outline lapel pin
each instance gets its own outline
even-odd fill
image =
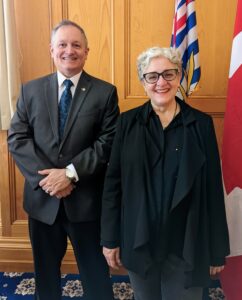
[[[87,89],[85,88],[81,88],[82,91],[85,91]]]

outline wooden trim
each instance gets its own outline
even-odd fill
[[[124,11],[125,17],[124,26],[125,24],[124,31],[124,55],[125,59],[124,70],[124,76],[125,80],[124,87],[125,85],[124,95],[126,99],[128,94],[129,96],[130,94],[130,88],[131,90],[130,83],[131,83],[130,80],[130,52],[131,54],[130,45],[130,31],[131,33],[130,26],[131,22],[130,21],[130,1],[128,0],[124,0]]]
[[[34,269],[33,264],[32,251],[29,239],[24,238],[20,239],[14,238],[0,238],[0,271],[9,272],[33,272]],[[62,269],[61,267],[63,273],[71,273],[75,274],[78,273],[78,269],[76,263],[72,248],[70,243],[68,243],[67,251],[62,264]],[[120,275],[127,274],[126,270],[123,267],[119,270],[109,270],[113,274]]]
[[[125,11],[124,6],[127,0],[114,0],[114,29],[115,33],[114,40],[114,50],[115,54],[114,59],[114,83],[117,87],[119,95],[119,99],[123,99],[125,98],[126,90],[125,83],[124,85],[125,79],[125,73],[126,75],[125,68],[126,64],[127,50],[125,52],[125,37],[124,32],[127,20],[126,19]]]
[[[193,107],[200,110],[210,114],[215,114],[220,113],[224,115],[225,108],[226,102],[226,97],[213,97],[205,96],[201,97],[192,97],[187,100],[187,103]],[[120,109],[121,111],[125,111],[133,108],[143,104],[144,103],[148,100],[148,98],[143,96],[128,96],[124,99],[120,100]]]
[[[16,178],[15,169],[15,165],[14,161],[12,157],[9,152],[8,167],[9,165],[9,196],[10,214],[10,220],[11,224],[17,219],[16,210]]]
[[[68,0],[62,0],[62,18],[64,19],[68,19],[69,17],[68,10],[69,12],[68,7]]]
[[[7,162],[9,162],[9,154],[6,140],[7,138],[7,131],[1,131],[0,134],[0,158],[1,156],[0,163],[0,192],[1,214],[2,234],[3,236],[7,236],[11,235],[11,204],[10,197],[11,199],[10,192],[10,184],[9,180],[10,176],[9,166]]]
[[[33,272],[33,262],[31,245],[29,239],[25,238],[20,239],[14,238],[0,238],[0,271],[11,271],[26,272],[26,271]],[[69,242],[68,247],[63,263],[62,271],[64,272],[77,273],[77,268],[72,248]]]

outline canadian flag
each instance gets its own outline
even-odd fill
[[[229,229],[230,246],[231,254],[227,259],[225,268],[220,277],[221,283],[227,300],[242,300],[242,0],[238,0],[237,11],[232,48],[229,76],[228,90],[224,124],[224,131],[222,151],[222,166],[225,190],[226,197],[225,201],[228,225]]]

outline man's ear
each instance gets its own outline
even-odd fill
[[[49,45],[49,50],[52,57],[53,55],[53,47],[51,43]]]

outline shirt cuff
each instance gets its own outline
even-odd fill
[[[66,168],[72,171],[75,178],[75,182],[79,181],[79,178],[75,168],[73,164],[69,164]]]

